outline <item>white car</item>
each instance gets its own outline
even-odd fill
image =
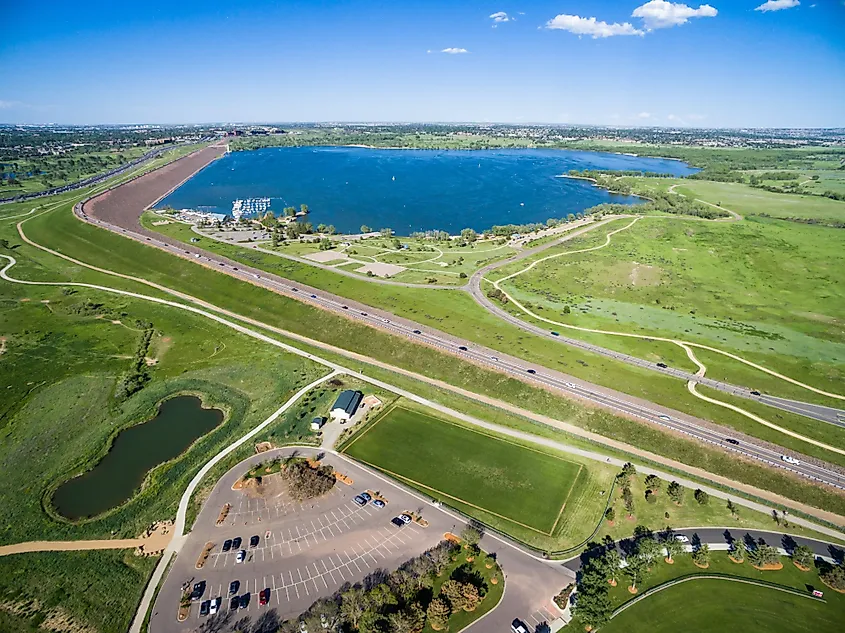
[[[237,555],[236,558],[236,563],[241,563],[245,560],[246,552],[245,550],[240,550]]]
[[[690,542],[690,540],[687,536],[680,534],[678,534],[674,536],[675,540],[682,543],[686,543],[685,544]]]
[[[217,597],[216,599],[212,600],[210,607],[210,612],[209,610],[210,615],[213,615],[217,613],[220,605],[221,603],[221,597]]]
[[[787,463],[794,465],[799,465],[800,461],[790,456],[786,455],[781,455],[781,460]]]
[[[664,414],[661,414],[657,416],[659,419],[667,421],[670,421],[671,419],[670,417]]]

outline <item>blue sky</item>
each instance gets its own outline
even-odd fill
[[[708,4],[634,0],[528,2],[414,1],[194,1],[14,2],[4,7],[0,29],[0,123],[144,123],[302,121],[471,121],[716,127],[769,126],[845,126],[845,6],[841,0],[708,0]]]

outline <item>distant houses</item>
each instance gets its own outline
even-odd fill
[[[347,422],[351,419],[358,409],[363,399],[363,395],[361,391],[353,390],[343,390],[339,395],[330,411],[330,418],[341,423]]]

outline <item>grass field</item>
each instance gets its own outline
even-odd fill
[[[723,580],[694,580],[664,590],[645,598],[611,620],[602,630],[611,632],[670,631],[701,631],[714,632],[734,629],[764,633],[769,631],[816,632],[839,631],[845,614],[845,597],[822,585],[816,570],[804,572],[797,569],[787,557],[783,559],[783,570],[758,571],[747,562],[739,565],[730,561],[725,552],[713,552],[709,568],[705,570],[695,566],[688,555],[678,556],[673,566],[660,561],[653,566],[652,571],[638,586],[640,592],[681,576],[714,573],[765,581],[809,593],[808,586],[824,590],[826,604],[771,589]],[[624,578],[610,591],[610,598],[615,608],[632,598]],[[566,629],[579,630],[577,617]]]
[[[554,533],[583,467],[555,456],[448,423],[425,413],[397,407],[385,414],[343,448],[346,454],[409,482],[448,503],[456,502],[494,514],[504,521],[520,525],[549,536]]]

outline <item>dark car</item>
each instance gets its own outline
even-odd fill
[[[260,537],[258,535],[254,535],[250,538],[250,542],[249,544],[250,548],[254,548],[257,547],[260,541]]]
[[[737,439],[729,438],[725,438],[725,442],[726,442],[733,445],[739,445],[739,441],[735,440]]]
[[[667,365],[664,363],[660,362],[656,364],[658,365],[657,366],[661,368],[667,368]]]
[[[385,507],[385,502],[380,499],[377,499],[372,502],[373,507],[380,509]]]
[[[459,346],[458,349],[462,351],[468,351],[468,348],[465,346]]]
[[[233,611],[238,609],[239,607],[240,602],[240,598],[236,595],[231,597],[229,605],[229,609]]]
[[[348,306],[344,305],[343,307],[342,305],[342,309],[347,310],[349,309]]]
[[[210,600],[206,600],[201,603],[200,608],[200,615],[202,616],[206,616],[208,615],[210,610],[211,602]]]
[[[366,492],[362,492],[359,496],[360,496],[367,501],[370,501],[372,498],[370,494]]]
[[[316,299],[317,297],[316,295],[312,294],[311,297],[312,299]]]
[[[760,396],[761,394],[760,392],[756,390],[752,390],[750,393],[755,396]]]
[[[201,581],[194,584],[193,589],[191,595],[191,600],[196,601],[200,599],[204,593],[206,586],[206,581]]]
[[[357,505],[362,506],[366,505],[367,504],[367,500],[363,497],[360,495],[356,495],[353,499],[353,500]]]
[[[230,582],[229,589],[229,594],[232,595],[236,595],[239,589],[240,584],[238,580],[234,580]]]
[[[222,546],[222,550],[223,552],[227,552],[231,550],[232,546],[232,540],[230,539],[226,539],[228,540],[225,540]]]
[[[242,538],[240,537],[235,537],[232,542],[232,548],[238,550],[241,546],[242,542]]]
[[[527,369],[527,373],[532,374],[536,374],[536,370],[532,369]]]
[[[248,592],[240,596],[239,603],[239,608],[244,609],[249,606],[251,596],[249,592]]]
[[[298,292],[298,289],[296,288],[292,288],[290,289],[294,292]]]
[[[416,330],[413,330],[413,333],[418,335],[422,333],[420,332],[422,331],[414,329]]]
[[[266,605],[269,601],[270,597],[270,588],[266,588],[259,593],[259,605],[262,606]]]
[[[560,334],[559,333],[555,331],[551,331],[551,334],[554,336],[560,336]]]
[[[394,517],[391,521],[392,524],[398,527],[402,527],[406,524],[398,517]]]

